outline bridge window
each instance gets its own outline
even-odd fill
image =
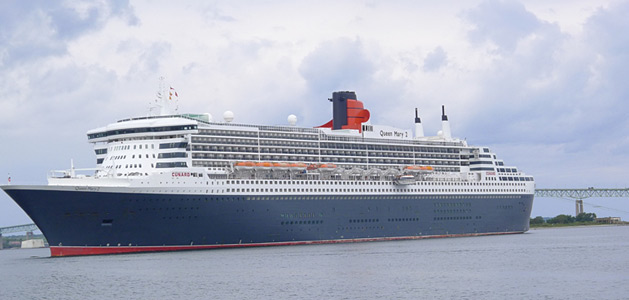
[[[177,143],[164,143],[159,145],[159,148],[162,149],[179,148],[186,148],[187,146],[187,142],[179,142]]]

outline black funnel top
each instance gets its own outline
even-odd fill
[[[342,129],[342,126],[347,125],[347,99],[358,100],[355,92],[351,91],[339,91],[337,92],[333,92],[333,96],[330,100],[333,104],[333,130]]]
[[[445,105],[442,105],[442,121],[447,121],[448,119],[446,114],[445,113]]]

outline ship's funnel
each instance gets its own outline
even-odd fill
[[[424,137],[424,133],[423,126],[421,122],[421,120],[418,115],[418,110],[416,107],[415,112],[415,138]]]
[[[333,96],[330,100],[333,104],[333,119],[329,122],[318,127],[325,127],[333,129],[331,130],[346,129],[352,129],[362,131],[362,123],[367,122],[370,117],[369,111],[365,109],[362,102],[357,100],[355,92],[351,91],[341,91],[339,92],[333,92]]]
[[[442,105],[442,135],[445,140],[451,140],[452,138],[451,134],[451,130],[449,122],[446,114],[445,113],[445,105]]]

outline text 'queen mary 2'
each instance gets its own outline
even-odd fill
[[[168,91],[162,91],[153,105],[161,113],[123,120],[87,132],[88,140],[95,146],[97,169],[52,171],[45,186],[6,185],[2,187],[33,220],[48,240],[52,256],[84,255],[238,247],[352,242],[521,233],[528,230],[534,192],[534,179],[512,166],[507,166],[487,147],[468,146],[466,142],[452,137],[447,117],[442,111],[442,129],[437,136],[424,136],[421,121],[415,111],[415,132],[369,123],[370,115],[354,92],[333,92],[333,120],[316,128],[295,127],[296,117],[291,115],[286,126],[272,126],[235,123],[231,112],[225,112],[223,121],[213,121],[210,114],[177,114],[171,112]]]

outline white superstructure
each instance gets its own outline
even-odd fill
[[[225,122],[214,122],[209,114],[181,114],[150,116],[123,120],[87,132],[88,140],[94,144],[97,165],[94,174],[77,176],[75,168],[49,178],[49,185],[113,188],[134,188],[156,193],[261,194],[323,194],[334,193],[353,194],[376,193],[468,193],[475,194],[534,193],[534,179],[512,166],[506,166],[486,147],[467,146],[466,141],[452,137],[444,108],[442,115],[442,129],[437,136],[424,136],[423,127],[415,125],[419,132],[360,122],[360,127],[345,129],[295,127],[296,117],[291,115],[288,126],[270,126],[233,123],[233,113],[225,112]],[[422,124],[416,114],[416,123]]]

